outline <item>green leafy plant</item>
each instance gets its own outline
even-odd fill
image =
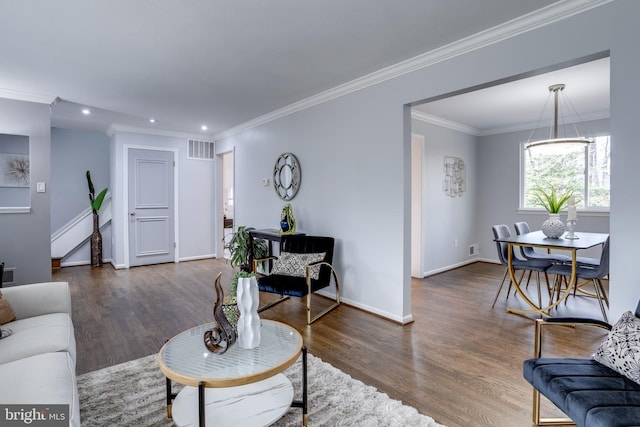
[[[239,226],[229,242],[229,249],[231,256],[230,261],[231,267],[239,267],[243,270],[250,271],[251,267],[249,264],[250,246],[249,248],[250,240],[249,232],[255,230],[253,227]],[[268,253],[267,243],[262,239],[253,239],[253,256],[258,259],[266,257]]]
[[[89,190],[89,194],[90,204],[93,214],[98,214],[98,213],[103,202],[107,192],[107,188],[103,189],[98,195],[99,196],[95,197],[95,189],[92,180],[91,175],[89,170],[86,171],[86,177],[88,182]]]
[[[549,213],[556,214],[562,210],[570,197],[574,194],[574,190],[567,190],[561,193],[556,187],[552,185],[550,191],[547,191],[539,187],[533,189],[534,195],[536,199]]]
[[[291,204],[287,204],[282,208],[281,217],[281,224],[285,221],[288,227],[286,230],[282,230],[284,234],[291,234],[296,231],[296,225],[295,218],[293,214],[293,210]]]
[[[248,272],[243,270],[240,270],[236,272],[232,278],[229,296],[231,299],[237,298],[237,287],[239,279],[240,278],[245,278],[256,277],[256,274],[252,272]]]

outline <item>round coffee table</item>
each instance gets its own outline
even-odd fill
[[[283,323],[261,319],[261,341],[257,348],[248,350],[240,348],[236,343],[221,355],[208,352],[202,337],[214,324],[201,325],[178,334],[163,346],[158,357],[160,368],[167,379],[167,414],[178,426],[189,425],[222,425],[245,426],[270,425],[285,414],[290,407],[301,407],[303,412],[303,425],[307,425],[306,349],[303,345],[302,337],[295,329]],[[302,400],[293,400],[293,385],[281,372],[293,365],[301,354],[303,368]],[[177,394],[171,393],[171,380],[186,386]]]

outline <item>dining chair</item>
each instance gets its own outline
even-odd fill
[[[565,255],[553,253],[543,253],[536,251],[533,247],[527,246],[520,246],[520,251],[523,258],[528,259],[546,260],[555,263],[562,263],[571,262],[571,257]],[[517,234],[520,235],[525,234],[530,232],[530,228],[527,222],[516,222],[514,225]]]
[[[540,259],[519,259],[512,250],[512,265],[515,271],[523,271],[520,281],[522,280],[527,271],[536,272],[537,280],[537,286],[539,305],[542,306],[542,300],[540,283],[540,272],[544,273],[547,286],[547,293],[551,298],[551,290],[548,278],[547,271],[552,265],[551,261]],[[508,243],[496,241],[498,255],[500,263],[506,267],[506,270],[499,288],[493,301],[492,308],[494,307],[507,276],[509,270],[508,257],[508,250],[509,246]],[[503,224],[492,226],[493,235],[495,239],[503,239],[511,236],[508,226]],[[507,293],[507,299],[513,282],[510,279],[509,286]]]
[[[597,297],[602,313],[604,321],[608,322],[606,311],[604,305],[609,306],[608,298],[604,287],[602,283],[602,279],[609,275],[609,239],[608,237],[602,248],[601,256],[597,266],[582,264],[576,264],[576,279],[589,280],[593,283],[595,293],[590,295]],[[556,275],[554,290],[558,290],[560,285],[559,278],[563,277],[566,278],[571,276],[572,266],[565,264],[556,264],[547,270],[547,273]],[[576,282],[576,289],[578,288]],[[585,292],[588,296],[590,294]]]

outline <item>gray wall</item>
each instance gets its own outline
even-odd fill
[[[51,142],[52,146],[51,159],[51,227],[53,232],[57,231],[80,213],[90,207],[88,192],[88,186],[85,174],[87,170],[91,171],[92,178],[97,195],[103,188],[109,187],[110,178],[109,165],[109,138],[105,133],[92,131],[63,129],[54,127],[51,131]]]
[[[640,90],[636,77],[640,71],[640,50],[634,45],[640,34],[635,21],[640,14],[640,2],[620,1],[606,4],[556,23],[435,63],[427,67],[348,94],[308,109],[223,139],[217,151],[221,152],[236,148],[236,192],[236,219],[238,224],[274,228],[282,205],[271,189],[260,186],[260,178],[270,176],[274,161],[281,152],[292,151],[302,162],[302,188],[292,204],[301,230],[309,233],[331,235],[339,239],[336,260],[343,279],[343,294],[346,301],[400,321],[410,320],[410,193],[409,152],[410,130],[409,110],[404,105],[509,77],[544,69],[606,51],[611,51],[611,116],[612,156],[611,253],[611,318],[615,318],[640,296],[634,274],[624,267],[633,263],[632,255],[639,226],[631,213],[640,211],[640,199],[624,193],[624,188],[636,180],[640,145],[636,143],[637,119],[635,112]],[[518,182],[503,181],[501,187],[512,193]],[[515,153],[504,166],[517,168],[519,156]],[[508,200],[495,207],[513,212],[513,203]],[[482,233],[483,248],[490,244],[490,235]],[[489,219],[485,219],[477,228],[484,230]],[[606,31],[583,31],[604,27]]]
[[[425,276],[467,263],[474,258],[470,258],[468,254],[469,246],[478,243],[476,229],[476,195],[477,191],[476,166],[476,137],[468,134],[413,119],[412,124],[412,133],[423,135],[425,139],[423,162],[423,201],[422,205],[423,217],[423,264]],[[466,164],[466,190],[461,197],[452,198],[443,192],[444,168],[443,164],[445,155],[461,158]]]
[[[86,171],[90,169],[95,189],[96,195],[105,188],[109,187],[110,180],[109,159],[109,138],[105,133],[101,132],[82,130],[73,130],[53,127],[51,131],[52,146],[51,161],[51,229],[53,234],[90,207],[88,193],[88,186],[86,178]],[[90,264],[90,242],[88,241],[66,256],[61,262],[62,266]],[[111,258],[111,225],[105,225],[101,230],[103,241],[103,259],[108,262]]]
[[[0,248],[0,258],[5,264],[5,268],[15,268],[14,281],[19,284],[51,280],[50,209],[50,192],[36,193],[36,182],[44,182],[49,189],[50,163],[50,114],[49,105],[29,102],[0,99],[0,133],[23,135],[28,135],[30,139],[31,184],[30,189],[30,213],[0,213],[0,234],[2,241]]]

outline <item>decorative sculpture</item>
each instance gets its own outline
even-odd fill
[[[204,336],[204,342],[207,349],[213,353],[222,354],[226,352],[235,342],[237,338],[235,328],[230,324],[223,311],[223,306],[224,294],[220,283],[221,273],[219,273],[215,281],[216,299],[213,310],[214,319],[216,323],[214,327],[210,330],[205,331]]]

